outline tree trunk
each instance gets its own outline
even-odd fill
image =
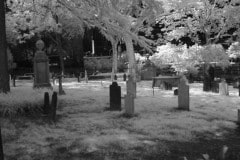
[[[64,75],[65,70],[64,67],[63,52],[62,43],[60,34],[57,34],[57,45],[59,57],[60,67],[60,71],[61,73],[59,74]]]
[[[117,55],[118,57],[117,53],[118,55],[117,50],[117,43],[118,45],[117,41],[113,41],[111,42],[112,46],[113,53],[111,54],[113,54],[112,57],[113,61],[112,59],[112,72],[111,79],[113,82],[114,79],[115,74],[116,76],[117,70],[117,65],[118,67],[117,60]]]
[[[132,77],[134,82],[136,82],[137,77],[136,72],[136,63],[134,51],[132,39],[129,35],[125,35],[124,38],[124,42],[125,40],[127,54],[129,65],[129,73],[131,77]]]
[[[0,93],[6,93],[10,91],[9,79],[8,68],[8,64],[6,48],[7,48],[6,39],[6,33],[5,16],[5,5],[3,0],[1,0],[0,3],[0,58],[1,56],[0,61]]]

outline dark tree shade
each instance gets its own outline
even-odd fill
[[[6,32],[5,15],[5,9],[4,5],[5,5],[3,0],[0,0],[0,58],[1,56],[0,61],[0,92],[2,92],[6,93],[10,91],[9,79],[8,70],[7,54],[6,49],[7,48],[6,43]]]

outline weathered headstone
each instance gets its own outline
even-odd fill
[[[42,40],[38,40],[36,44],[37,50],[34,57],[34,88],[45,87],[51,87],[51,85],[49,75],[49,62],[48,58],[43,50],[44,46],[44,42]]]
[[[49,114],[48,113],[49,117],[50,121],[51,121],[55,122],[56,120],[56,112],[58,100],[57,96],[57,92],[53,92],[51,104]]]
[[[123,75],[123,81],[126,81],[127,80],[127,76],[125,72]]]
[[[44,94],[44,103],[43,110],[43,114],[48,114],[49,110],[49,103],[50,105],[49,98],[49,94],[50,93],[46,92]]]
[[[185,79],[181,78],[180,81],[178,89],[178,108],[184,110],[189,110],[189,100],[190,102],[189,98],[190,100],[189,95],[189,86],[186,81]]]
[[[1,127],[0,128],[0,160],[4,160],[4,156],[3,147],[2,140]]]
[[[134,113],[134,98],[132,94],[127,94],[127,96],[126,94],[124,98],[125,100],[125,114],[129,116],[132,116]]]
[[[175,89],[174,91],[174,95],[178,95],[178,89]]]
[[[117,80],[117,75],[115,73],[114,78],[114,80]]]
[[[63,75],[60,75],[58,76],[59,80],[59,95],[65,95],[65,91],[63,90],[62,83],[62,79]]]
[[[220,95],[229,95],[228,86],[228,85],[225,80],[224,81],[223,79],[219,85],[219,89]]]
[[[85,72],[85,82],[88,83],[88,77],[86,69]]]
[[[131,94],[131,96],[132,94],[135,99],[136,97],[136,82],[134,82],[132,77],[130,75],[126,83],[127,89],[127,95]]]
[[[111,86],[110,84],[110,110],[119,110],[120,112],[121,108],[121,88],[122,87],[118,86],[117,82],[113,82]]]

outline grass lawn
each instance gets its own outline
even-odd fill
[[[202,157],[202,154],[209,154],[211,158],[217,160],[221,149],[224,145],[228,146],[227,159],[232,160],[240,160],[240,130],[236,124],[237,118],[237,109],[240,109],[240,98],[238,95],[238,90],[230,87],[230,96],[222,96],[218,94],[202,91],[202,84],[198,83],[190,84],[190,111],[183,111],[177,110],[177,96],[173,96],[173,91],[168,91],[155,89],[154,97],[152,93],[151,81],[142,81],[137,84],[137,97],[135,101],[135,116],[131,118],[124,117],[124,100],[122,99],[122,103],[123,111],[107,111],[106,108],[109,107],[109,81],[93,81],[77,83],[75,79],[66,79],[63,85],[66,95],[59,96],[59,102],[57,112],[57,120],[56,124],[49,123],[44,116],[40,113],[28,116],[14,116],[1,118],[3,144],[6,160],[86,160],[158,160],[177,160],[185,157],[189,160],[196,160]],[[31,81],[17,81],[17,87],[11,89],[11,95],[0,95],[0,108],[5,105],[10,107],[19,106],[24,102],[31,106],[35,101],[39,106],[43,105],[43,95],[46,90],[33,90]],[[125,83],[120,80],[119,84],[122,88],[122,97],[126,92]],[[55,85],[53,90],[48,90],[51,95],[54,90],[58,91]],[[32,99],[27,103],[27,99]]]

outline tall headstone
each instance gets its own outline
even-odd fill
[[[44,42],[42,40],[38,40],[36,43],[36,46],[37,50],[34,57],[34,88],[47,87],[51,87],[50,79],[49,74],[49,62],[48,58],[43,50],[44,46]]]
[[[120,112],[121,108],[121,88],[122,87],[118,86],[117,82],[113,82],[111,86],[110,84],[110,110],[119,110]]]
[[[184,110],[189,110],[189,100],[190,102],[189,93],[189,84],[188,86],[187,81],[183,78],[181,78],[180,81],[178,89],[178,108]]]
[[[224,79],[223,79],[219,85],[219,89],[220,95],[227,95],[225,96],[229,95],[228,85]]]

